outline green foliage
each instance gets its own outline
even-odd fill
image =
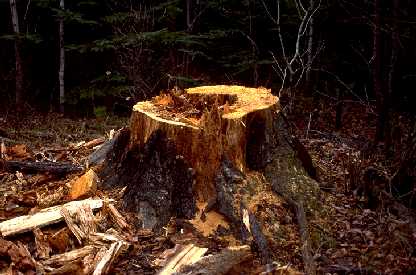
[[[25,33],[18,33],[20,34],[16,34],[4,35],[0,36],[0,39],[3,40],[9,40],[13,41],[17,39],[18,39],[22,42],[24,42],[32,44],[40,44],[43,40],[41,36],[37,34]]]
[[[105,118],[103,117],[107,116],[107,108],[104,106],[98,106],[94,108],[94,114],[96,118]]]
[[[82,14],[78,12],[74,12],[66,9],[64,10],[57,8],[50,8],[52,9],[50,10],[54,12],[56,17],[63,18],[64,22],[69,23],[74,23],[82,25],[97,25],[98,23],[97,21],[84,19]]]

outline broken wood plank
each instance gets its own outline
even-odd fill
[[[65,174],[73,172],[78,172],[83,170],[83,166],[76,165],[68,162],[64,162],[60,163],[47,161],[38,162],[32,161],[3,161],[3,169],[11,172],[18,171],[42,173],[48,172],[54,174]]]
[[[176,273],[180,268],[184,266],[191,265],[201,259],[202,256],[207,252],[208,248],[201,248],[191,244],[185,246],[176,253],[176,255],[172,257],[166,265],[158,274],[159,275],[168,275]]]
[[[110,243],[114,242],[123,241],[119,237],[111,234],[95,232],[96,233],[92,233],[89,237],[89,240],[96,244]]]
[[[250,247],[246,245],[243,246],[229,247],[221,251],[220,253],[203,257],[200,260],[186,266],[182,266],[176,274],[188,274],[186,275],[197,274],[201,275],[204,274],[208,275],[211,274],[216,274],[218,275],[225,274],[233,268],[245,260],[250,256]]]
[[[106,207],[104,208],[109,210],[108,211],[113,221],[122,229],[126,229],[130,228],[128,224],[124,218],[120,213],[115,207],[113,204],[109,203],[106,202],[105,205]]]
[[[77,261],[79,261],[86,256],[92,254],[94,254],[97,249],[98,248],[92,245],[88,245],[83,247],[79,249],[77,249],[64,253],[56,255],[53,256],[48,259],[41,262],[41,264],[47,266],[52,265],[56,266],[57,265],[63,265]]]
[[[61,214],[64,218],[69,228],[76,238],[80,244],[89,239],[90,234],[96,232],[97,225],[92,210],[88,204],[83,204],[78,208],[68,208],[64,206],[61,210]]]
[[[83,205],[88,205],[92,209],[102,208],[104,202],[100,199],[87,199],[82,201],[73,201],[60,206],[56,206],[40,210],[39,212],[31,215],[22,216],[11,219],[0,223],[0,232],[2,236],[8,236],[33,230],[33,229],[38,227],[42,227],[62,221],[63,217],[60,210],[64,207],[68,209],[79,209]]]
[[[123,241],[119,241],[111,244],[110,248],[108,249],[106,253],[99,262],[96,267],[92,275],[96,275],[107,274],[111,266],[111,265],[120,253],[122,251],[123,247],[126,247],[127,243]]]
[[[107,250],[107,247],[105,246],[101,246],[101,247],[96,254],[93,255],[91,254],[83,258],[83,266],[84,266],[83,270],[83,274],[92,274],[95,269],[97,265],[106,254]]]

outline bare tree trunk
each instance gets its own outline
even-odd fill
[[[65,66],[65,59],[64,38],[64,20],[62,15],[59,19],[59,38],[60,56],[59,77],[59,94],[60,112],[64,114],[65,94],[64,78]],[[60,9],[64,11],[64,0],[60,0]]]
[[[313,35],[314,31],[313,24],[313,17],[311,17],[310,20],[309,24],[308,41],[308,47],[307,49],[308,53],[307,66],[308,66],[306,70],[306,80],[308,87],[310,86],[311,78],[311,68],[313,60]],[[312,8],[314,5],[314,0],[310,0],[309,3],[310,7]]]
[[[191,0],[187,0],[186,3],[186,19],[188,31],[191,27]]]
[[[388,83],[387,87],[388,89],[386,93],[386,101],[385,99],[387,112],[386,119],[386,130],[390,128],[391,121],[392,117],[391,116],[391,112],[390,107],[389,109],[387,105],[393,98],[393,86],[396,62],[397,62],[399,46],[399,37],[397,28],[397,24],[396,22],[399,18],[398,9],[399,11],[400,1],[398,0],[393,0],[393,4],[392,13],[393,22],[391,28],[391,52],[389,68],[388,77]],[[385,132],[385,150],[388,156],[390,155],[391,151],[392,139],[391,132]]]
[[[15,79],[15,101],[17,109],[20,110],[23,104],[23,73],[21,56],[20,49],[20,39],[19,35],[20,33],[18,16],[16,4],[16,0],[10,0],[10,5],[12,20],[13,30],[16,36],[15,43],[15,68],[16,72]]]
[[[191,32],[192,30],[192,21],[191,17],[192,9],[192,0],[187,0],[186,3],[186,18],[187,28],[187,32]],[[184,53],[184,70],[183,75],[187,77],[189,77],[189,69],[190,57],[188,53]]]
[[[385,102],[385,97],[383,92],[381,72],[381,60],[382,56],[381,45],[381,0],[375,0],[374,5],[374,21],[373,40],[374,38],[373,47],[373,55],[374,59],[373,70],[373,79],[374,91],[376,99],[377,111],[378,116],[377,120],[375,141],[383,141],[384,137],[386,116],[384,108]]]

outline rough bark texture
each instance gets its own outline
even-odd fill
[[[64,37],[64,19],[62,15],[59,19],[59,41],[60,55],[59,74],[58,72],[59,80],[59,94],[60,112],[64,114],[65,94],[64,74],[65,72],[65,58]],[[65,6],[64,5],[64,0],[60,0],[60,2],[59,6],[62,11],[64,11]]]
[[[101,173],[105,186],[119,184],[127,186],[124,198],[125,205],[136,210],[142,218],[144,227],[156,229],[166,224],[172,216],[191,219],[202,204],[202,214],[194,219],[204,220],[204,213],[215,211],[230,223],[230,227],[220,229],[236,236],[257,251],[264,263],[270,263],[279,256],[274,254],[285,244],[278,238],[284,238],[284,233],[275,225],[288,224],[287,219],[297,219],[287,204],[287,200],[302,209],[298,216],[313,214],[319,207],[319,189],[314,178],[316,174],[310,157],[300,143],[292,136],[289,123],[279,109],[278,98],[263,88],[254,89],[237,86],[211,86],[188,89],[185,94],[175,93],[158,97],[150,101],[140,102],[134,106],[129,132],[120,133],[112,143],[114,148],[108,154]],[[303,239],[308,240],[308,227],[300,229]]]
[[[17,8],[16,4],[16,0],[10,0],[11,15],[14,34],[16,35],[15,42],[15,97],[15,101],[18,111],[22,108],[24,98],[23,91],[23,77],[22,60],[21,56],[20,37],[19,38],[20,33],[19,22]]]

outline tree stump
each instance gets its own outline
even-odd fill
[[[172,217],[188,219],[193,219],[195,228],[209,218],[208,214],[215,210],[217,220],[225,219],[230,226],[223,226],[244,242],[253,242],[266,262],[275,258],[274,247],[280,244],[273,239],[276,234],[276,224],[283,223],[290,210],[285,209],[285,200],[302,209],[308,214],[319,208],[319,189],[314,178],[315,172],[310,158],[306,151],[292,135],[290,131],[290,126],[281,112],[278,98],[265,88],[250,88],[238,86],[205,86],[185,90],[184,92],[176,91],[156,97],[151,100],[137,103],[133,108],[129,130],[122,130],[101,172],[104,185],[111,186],[118,184],[127,186],[124,196],[125,204],[139,213],[142,218],[143,226],[156,229],[166,225]]]

